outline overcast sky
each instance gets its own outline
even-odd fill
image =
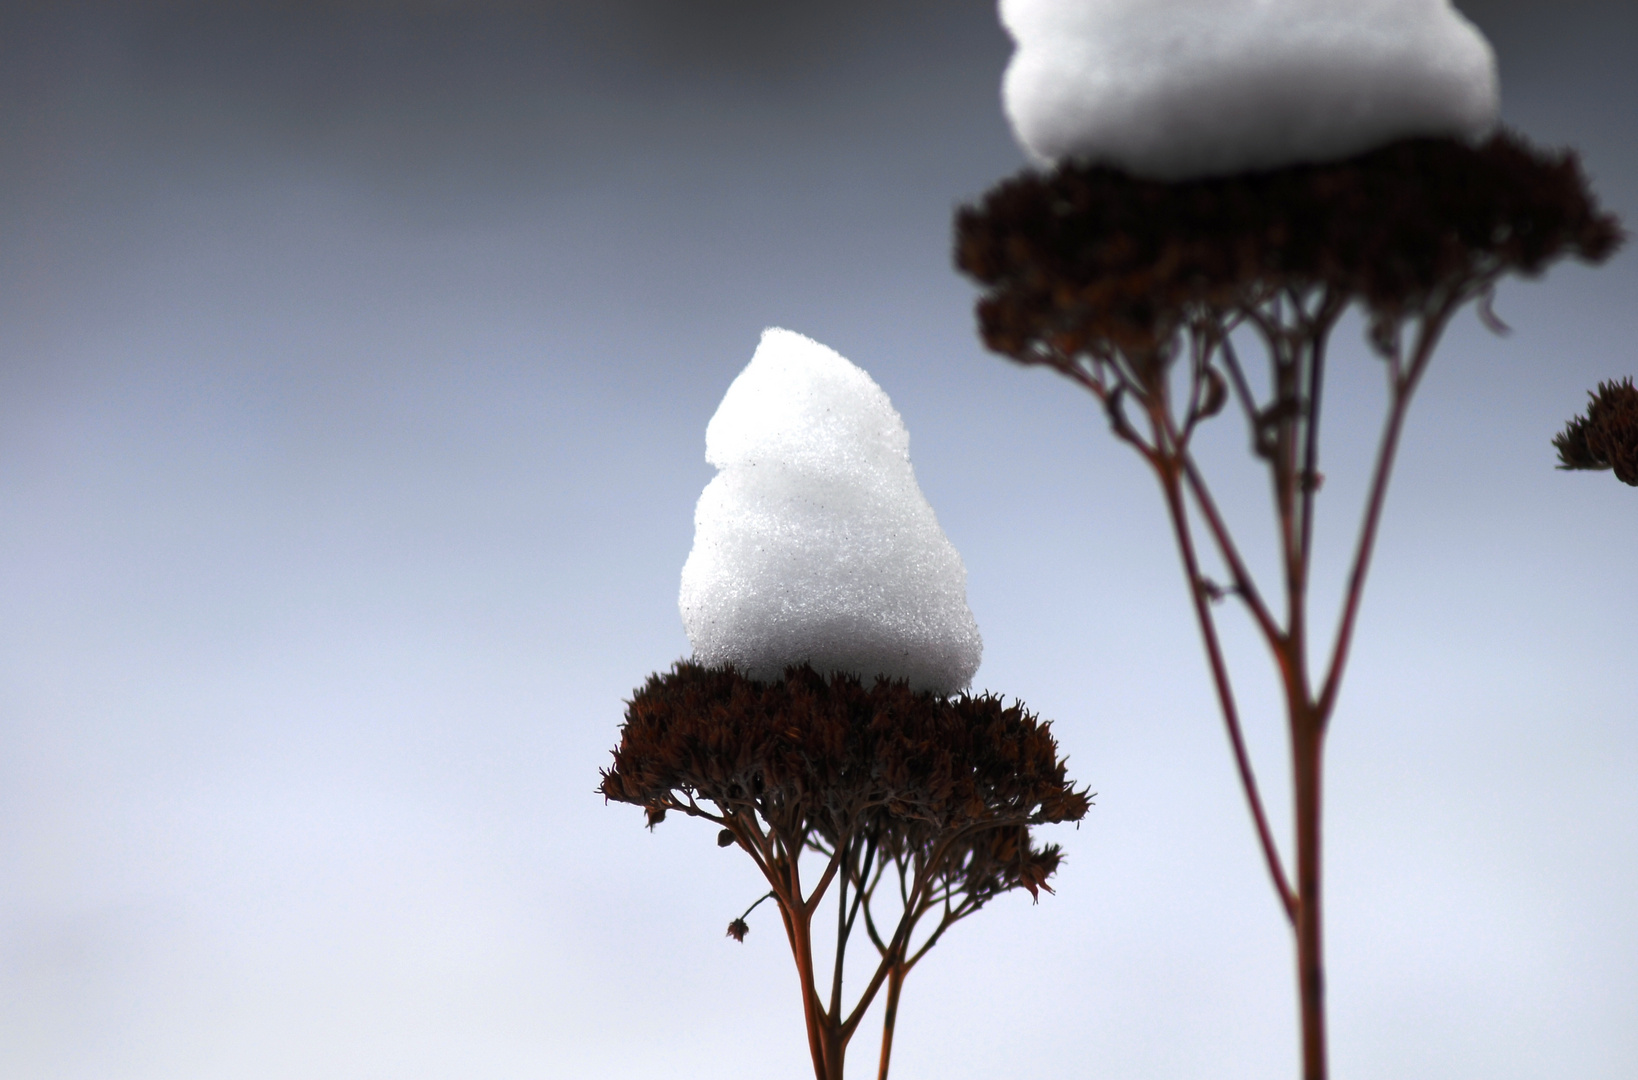
[[[353,3],[0,4],[0,1074],[33,1080],[418,1080],[614,1076],[800,1077],[808,1068],[792,965],[774,913],[760,908],[741,946],[722,930],[760,891],[749,861],[688,819],[645,832],[641,813],[593,794],[631,688],[689,651],[675,605],[711,413],[768,324],[808,333],[871,371],[907,421],[917,476],[964,561],[986,652],[976,685],[1021,698],[1054,723],[1075,777],[1100,793],[1084,825],[1048,835],[1069,852],[1054,897],[1006,897],[953,931],[907,985],[894,1063],[901,1078],[1034,1075],[1249,1080],[1296,1075],[1296,1010],[1288,936],[1241,805],[1156,490],[1078,389],[984,353],[949,249],[952,210],[1023,166],[997,102],[1009,44],[984,0]],[[1572,264],[1499,291],[1505,339],[1459,318],[1414,409],[1330,750],[1327,884],[1334,1072],[1346,1080],[1616,1080],[1638,1074],[1638,557],[1638,495],[1606,475],[1556,473],[1550,439],[1599,380],[1638,373],[1638,257],[1628,250],[1597,271]],[[1490,3],[1463,4],[1498,47],[1506,121],[1542,144],[1577,146],[1606,206],[1638,222],[1638,14],[1625,2]],[[1328,399],[1319,562],[1333,600],[1382,392],[1353,323],[1339,334]],[[1286,837],[1280,721],[1256,647],[1237,629],[1253,748]],[[1235,519],[1255,536],[1263,501],[1239,432],[1226,425],[1208,447]]]

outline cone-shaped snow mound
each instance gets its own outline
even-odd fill
[[[1120,167],[1139,175],[1173,180],[1343,158],[1407,136],[1483,136],[1496,122],[1498,98],[1495,56],[1481,33],[1445,0],[1000,0],[1001,19],[1018,46],[1003,80],[1004,107],[1017,137],[1031,155],[1045,164],[1069,158]]]
[[[680,610],[698,662],[710,665],[731,664],[754,679],[778,679],[787,666],[807,662],[818,670],[906,678],[914,689],[949,694],[967,688],[981,660],[982,642],[966,601],[964,565],[919,488],[908,458],[908,431],[886,395],[866,373],[829,348],[788,330],[768,329],[750,363],[731,385],[706,431],[706,460],[720,470],[698,500],[694,545],[681,575]]]

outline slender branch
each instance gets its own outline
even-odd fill
[[[906,971],[912,970],[919,961],[936,943],[948,928],[975,908],[955,915],[947,906],[946,913],[942,916],[939,924],[924,943],[911,955],[904,962],[904,967]]]
[[[839,843],[835,852],[828,861],[820,880],[816,885],[812,893],[803,904],[810,916],[816,910],[831,882],[835,877],[847,845],[843,843]]]
[[[1301,594],[1298,609],[1306,613],[1306,596],[1311,558],[1314,514],[1314,498],[1317,491],[1318,432],[1322,398],[1325,349],[1329,332],[1329,326],[1322,326],[1310,338],[1308,351],[1309,371],[1304,422],[1304,442],[1298,479],[1300,532],[1298,558],[1301,575],[1298,584]]]
[[[840,1024],[838,1029],[843,1040],[850,1038],[892,968],[904,952],[907,942],[908,931],[914,925],[912,921],[907,925],[910,914],[908,908],[901,917],[888,949],[884,954],[874,974],[846,1020]]]
[[[1291,701],[1312,702],[1309,678],[1308,621],[1308,595],[1317,486],[1318,436],[1322,402],[1325,353],[1330,330],[1340,312],[1327,294],[1311,317],[1299,301],[1296,306],[1303,312],[1302,343],[1293,362],[1293,392],[1298,395],[1300,410],[1296,423],[1300,425],[1302,446],[1292,450],[1297,456],[1295,473],[1287,479],[1294,487],[1296,524],[1295,549],[1287,552],[1288,586],[1287,644],[1285,666]],[[1307,363],[1306,386],[1302,378],[1301,361],[1305,352]]]
[[[1208,403],[1206,375],[1211,372],[1212,337],[1206,329],[1197,322],[1191,324],[1189,328],[1191,374],[1190,379],[1190,397],[1183,430],[1179,442],[1179,446],[1187,446],[1198,423],[1207,416],[1206,409]]]
[[[847,1019],[840,1027],[843,1041],[850,1037],[891,969],[891,961],[902,957],[907,950],[910,934],[925,908],[921,908],[933,877],[946,858],[951,847],[974,830],[956,829],[942,836],[926,856],[916,855],[916,879],[911,886],[898,925],[878,968]]]
[[[769,877],[773,876],[768,852],[764,848],[766,841],[758,832],[752,832],[736,814],[725,827],[735,834],[741,845],[751,857],[759,870]]]
[[[1275,392],[1269,409],[1261,419],[1265,430],[1272,425],[1274,433],[1266,459],[1269,465],[1279,526],[1279,538],[1285,582],[1288,634],[1300,624],[1300,572],[1297,564],[1296,453],[1295,426],[1301,413],[1300,370],[1292,351],[1290,335],[1280,323],[1281,298],[1277,293],[1272,328],[1260,321],[1258,325],[1264,327],[1265,343],[1274,370]]]
[[[1253,436],[1254,442],[1258,436],[1258,423],[1259,411],[1255,396],[1240,364],[1229,333],[1224,333],[1221,338],[1220,345],[1236,398],[1241,404]]]
[[[672,796],[667,797],[668,809],[676,809],[686,814],[707,820],[722,826],[727,825],[722,816],[711,813],[700,806],[693,796],[689,793],[686,804]]]
[[[850,928],[846,917],[848,908],[847,895],[850,873],[843,872],[838,882],[837,917],[837,943],[835,948],[829,1017],[833,1022],[840,1016],[842,988],[846,946]],[[838,843],[838,853],[851,849],[851,844]],[[852,862],[850,853],[847,861]]]
[[[796,965],[802,994],[804,1018],[810,1047],[810,1053],[817,1080],[826,1080],[825,1060],[827,1056],[826,1043],[816,1006],[812,974],[811,945],[806,936],[805,928],[798,920],[798,907],[789,902],[788,897],[778,896],[778,905]]]
[[[872,908],[875,892],[887,863],[888,859],[884,858],[878,863],[877,874],[868,891],[864,908],[865,924],[868,935],[880,953],[885,953],[887,946],[882,940],[873,920]]]
[[[1322,730],[1327,726],[1334,706],[1355,626],[1365,580],[1373,550],[1389,480],[1410,399],[1449,317],[1462,295],[1454,292],[1438,309],[1423,318],[1409,368],[1396,380],[1389,413],[1377,452],[1362,527],[1351,567],[1337,636],[1333,646],[1322,690],[1317,701],[1315,717]]]
[[[1185,479],[1218,550],[1233,577],[1235,591],[1246,605],[1271,648],[1286,636],[1268,609],[1227,527],[1191,454],[1185,451],[1181,459]]]
[[[878,840],[875,836],[871,836],[868,841],[862,862],[848,868],[855,879],[855,893],[854,900],[846,921],[847,933],[850,935],[859,913],[868,899],[865,879],[869,877],[871,866],[875,860]]]
[[[899,1001],[904,979],[908,973],[905,969],[896,967],[889,975],[887,996],[884,1007],[883,1033],[878,1068],[878,1080],[887,1080]]]
[[[1236,705],[1213,619],[1199,584],[1201,579],[1175,467],[1158,472],[1175,535],[1189,580],[1189,590],[1208,655],[1209,662],[1244,793],[1251,811],[1267,867],[1278,896],[1289,919],[1295,924],[1297,912],[1296,901],[1271,833],[1243,739]]]

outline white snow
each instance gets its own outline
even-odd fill
[[[694,545],[682,573],[679,607],[698,662],[731,665],[753,678],[778,679],[787,666],[807,662],[819,670],[905,678],[914,689],[950,694],[968,687],[981,659],[982,643],[965,595],[965,567],[920,490],[909,460],[909,434],[889,399],[868,374],[832,350],[800,334],[776,328],[766,330],[751,361],[731,385],[706,430],[706,459],[720,471],[704,490],[696,508]]]
[[[1003,80],[1003,104],[1018,141],[1040,164],[1072,159],[1118,166],[1140,175],[1173,180],[1346,157],[1407,136],[1442,135],[1473,138],[1487,133],[1497,121],[1498,93],[1495,57],[1486,39],[1445,0],[1000,0],[1000,17],[1017,47]]]

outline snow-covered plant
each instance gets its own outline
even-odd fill
[[[1638,390],[1630,377],[1618,382],[1600,382],[1596,393],[1589,392],[1590,403],[1586,415],[1574,417],[1552,442],[1559,454],[1561,470],[1596,470],[1613,469],[1616,478],[1629,485],[1638,486]]]
[[[1339,161],[1178,180],[1142,178],[1115,166],[1065,161],[1047,173],[1029,172],[1002,183],[957,216],[956,262],[985,289],[977,307],[982,337],[990,348],[1020,363],[1051,366],[1095,395],[1114,433],[1145,460],[1160,483],[1240,779],[1274,888],[1296,937],[1305,1077],[1324,1080],[1326,1069],[1321,902],[1322,753],[1340,687],[1407,407],[1452,316],[1470,301],[1492,326],[1489,299],[1505,274],[1535,275],[1566,255],[1601,262],[1620,242],[1615,220],[1597,209],[1574,155],[1540,153],[1512,135],[1497,134],[1478,144],[1451,137],[1409,138]],[[1388,387],[1387,407],[1333,639],[1326,655],[1311,652],[1310,565],[1321,474],[1319,433],[1328,337],[1345,310],[1361,308]],[[1285,699],[1295,822],[1295,867],[1289,871],[1274,841],[1242,736],[1239,713],[1217,627],[1216,603],[1227,598],[1245,610],[1269,649]],[[1245,422],[1252,451],[1267,469],[1278,532],[1278,595],[1256,580],[1194,452],[1196,430],[1232,403]],[[1241,351],[1258,344],[1267,366],[1259,373]]]
[[[1036,846],[1032,826],[1082,819],[1090,801],[1069,782],[1050,729],[1018,704],[966,693],[983,649],[965,594],[965,568],[917,485],[908,455],[909,435],[886,395],[867,374],[828,348],[791,331],[769,329],[706,429],[707,459],[720,470],[698,500],[694,547],[683,570],[679,605],[695,658],[649,680],[630,701],[617,750],[599,789],[608,799],[642,806],[651,828],[673,810],[715,823],[720,845],[746,851],[767,880],[795,960],[816,1080],[841,1080],[846,1050],[872,1004],[886,990],[878,1078],[887,1077],[900,995],[909,972],[952,925],[1007,891],[1044,889],[1063,858],[1057,845]],[[873,947],[863,988],[845,1001],[844,971],[854,933],[861,927]],[[829,972],[819,971],[814,940],[830,932],[815,921],[827,896],[834,899],[835,940]],[[729,923],[729,936],[744,941],[751,909]]]
[[[792,667],[781,680],[755,681],[726,669],[681,662],[637,691],[629,704],[612,768],[604,772],[600,790],[607,798],[642,806],[652,828],[674,810],[718,825],[720,845],[746,851],[768,883],[795,959],[816,1080],[842,1080],[846,1050],[878,993],[886,991],[878,1076],[887,1077],[900,995],[907,975],[952,925],[1008,890],[1046,888],[1062,857],[1058,845],[1035,846],[1030,826],[1081,819],[1089,800],[1069,782],[1049,726],[1022,708],[989,695],[941,697],[881,677],[868,687],[854,675],[821,676],[808,666]],[[865,964],[865,984],[850,1005],[843,997],[844,967],[859,920],[874,951]],[[829,973],[816,965],[815,937],[835,933]],[[821,904],[830,893],[834,900],[834,930],[827,930]],[[749,928],[743,915],[729,924],[729,935],[743,941]]]

